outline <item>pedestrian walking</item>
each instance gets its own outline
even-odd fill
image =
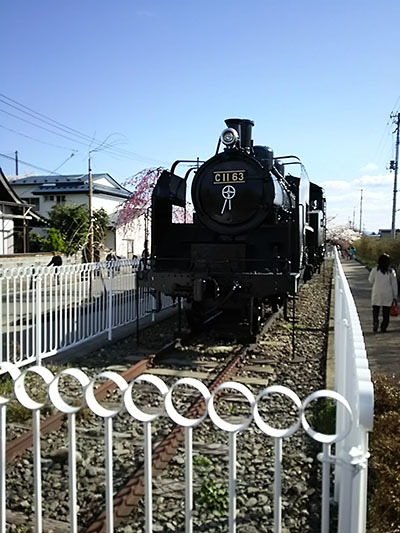
[[[390,308],[393,303],[397,305],[398,289],[397,280],[395,271],[390,266],[390,256],[387,254],[382,254],[378,260],[378,265],[373,268],[369,275],[369,281],[372,285],[372,292],[371,297],[373,320],[373,331],[377,332],[379,328],[379,320],[380,308],[382,308],[382,314],[383,318],[380,327],[381,332],[386,332],[389,322]]]
[[[57,281],[57,285],[61,284],[60,283],[59,273],[59,269],[58,267],[62,266],[63,261],[61,255],[56,252],[53,252],[53,256],[47,266],[52,266],[54,267],[54,271]]]
[[[62,266],[62,256],[55,252],[53,252],[53,256],[47,266],[52,266],[57,267]],[[56,270],[57,272],[57,269]]]

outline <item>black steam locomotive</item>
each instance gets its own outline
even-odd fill
[[[143,272],[143,283],[168,295],[185,298],[191,305],[189,316],[193,322],[215,309],[240,309],[249,320],[251,330],[256,331],[266,304],[275,307],[297,292],[301,280],[308,280],[314,271],[319,268],[324,256],[325,234],[325,198],[322,188],[310,181],[299,159],[294,156],[275,158],[271,149],[265,146],[253,145],[252,136],[253,121],[245,119],[228,119],[219,140],[215,155],[201,164],[197,161],[176,161],[170,171],[163,171],[154,189],[152,200],[151,256],[149,270]],[[174,205],[186,209],[188,196],[187,191],[192,171],[194,175],[191,188],[191,197],[194,209],[192,222],[173,222]],[[175,173],[177,165],[192,163],[182,178]],[[298,176],[285,172],[287,165],[296,165],[300,172]]]

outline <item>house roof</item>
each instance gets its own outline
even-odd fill
[[[36,195],[55,194],[72,194],[89,192],[89,178],[87,173],[80,175],[47,175],[29,176],[21,178],[16,178],[11,181],[11,186],[36,185],[38,186],[32,190],[32,194]],[[97,174],[92,174],[93,190],[93,194],[102,194],[110,196],[114,196],[125,199],[130,197],[132,193],[122,186],[107,173],[101,173]],[[108,184],[104,184],[105,179]],[[99,183],[101,181],[104,183]]]

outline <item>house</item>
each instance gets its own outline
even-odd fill
[[[382,238],[391,238],[392,236],[392,230],[390,229],[379,229],[379,237]],[[398,238],[400,234],[400,230],[398,229],[396,229],[395,235],[397,239]]]
[[[36,210],[44,217],[48,217],[49,213],[53,206],[62,204],[89,205],[89,174],[80,175],[34,175],[22,177],[14,177],[10,183],[15,192],[30,205],[34,205]],[[114,250],[118,256],[130,258],[134,255],[138,255],[143,251],[145,237],[140,225],[135,228],[116,227],[116,222],[118,218],[118,213],[123,203],[131,196],[131,192],[122,186],[107,173],[92,174],[92,209],[96,210],[102,208],[106,211],[110,218],[112,225],[106,237],[104,245],[105,250],[110,249]]]
[[[44,218],[34,211],[34,205],[24,202],[12,188],[1,168],[0,169],[0,255],[5,255],[19,253],[25,253],[29,252],[28,241],[29,228],[44,226],[46,222]]]

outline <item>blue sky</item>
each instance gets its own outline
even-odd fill
[[[29,124],[27,120],[54,131],[52,127],[10,106],[14,102],[0,98],[0,164],[7,176],[15,173],[14,163],[10,159],[18,149],[20,159],[42,168],[63,173],[84,173],[87,168],[88,150],[98,145],[92,138],[113,143],[116,149],[129,151],[129,157],[119,157],[102,150],[93,154],[93,172],[108,172],[120,182],[144,168],[161,165],[168,166],[176,159],[212,156],[225,119],[236,116],[255,120],[254,139],[256,143],[272,146],[276,155],[295,154],[301,157],[312,180],[326,188],[329,215],[339,224],[354,220],[359,225],[360,197],[363,188],[363,227],[372,231],[391,226],[393,175],[386,169],[393,154],[393,126],[389,118],[391,111],[400,111],[399,35],[396,22],[400,15],[400,2],[396,0],[254,0],[250,2],[219,0],[186,1],[86,0],[3,0],[0,5],[2,33],[0,94],[88,136],[78,138],[69,130],[69,140]],[[43,171],[20,164],[19,173]]]

